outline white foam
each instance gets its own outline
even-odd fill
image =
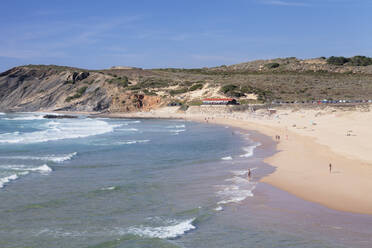
[[[128,231],[129,233],[141,236],[155,238],[159,238],[163,239],[174,238],[178,237],[186,233],[187,232],[196,228],[192,223],[195,219],[190,219],[174,224],[174,225],[155,227],[145,227],[147,226],[135,227],[129,228]]]
[[[101,190],[106,191],[107,191],[115,190],[117,188],[114,186],[109,186],[111,187],[107,187],[101,188]]]
[[[216,211],[222,211],[223,209],[223,207],[221,206],[217,206],[217,207],[213,209]]]
[[[121,145],[122,144],[132,144],[143,143],[147,143],[151,141],[149,140],[127,140],[129,141],[116,142],[115,144]]]
[[[3,188],[5,185],[6,184],[10,182],[11,181],[16,180],[18,179],[18,175],[16,174],[15,174],[2,178],[0,178],[0,188]]]
[[[140,123],[142,122],[138,120],[136,121],[127,121],[124,123],[130,123],[128,124],[133,123]]]
[[[70,160],[75,156],[77,155],[77,152],[61,155],[55,155],[37,156],[1,156],[0,158],[12,159],[23,160],[34,160],[51,161],[57,163],[61,163],[65,161]]]
[[[135,132],[140,131],[136,128],[119,128],[121,129],[116,129],[116,131],[124,131]]]
[[[248,173],[248,170],[241,170],[237,171],[232,171],[232,172],[235,176],[231,178],[225,179],[225,181],[233,183],[230,185],[223,185],[218,187],[222,187],[222,190],[218,191],[217,194],[222,200],[217,203],[218,204],[239,203],[249,197],[253,197],[254,196],[253,191],[255,188],[257,183],[256,182],[252,182],[247,178],[245,176],[246,173]]]
[[[14,121],[23,120],[39,120],[44,119],[43,116],[45,115],[27,115],[25,116],[16,117],[10,118],[5,118],[3,119],[10,120],[16,120]]]
[[[0,111],[0,115],[5,115],[5,113],[1,112]]]
[[[245,178],[237,176],[235,176],[235,177],[227,179],[224,181],[233,182],[237,184],[242,184],[249,183],[249,180]]]
[[[40,131],[21,133],[17,132],[0,134],[0,143],[6,143],[15,144],[19,143],[26,144],[36,143],[66,139],[82,138],[106,133],[113,131],[116,125],[111,125],[105,121],[88,119],[70,119],[72,120],[67,120],[51,121],[47,123],[40,126],[44,129]]]
[[[186,129],[175,129],[173,130],[169,130],[169,132],[170,132],[174,135],[178,135],[182,132],[186,131]]]
[[[239,176],[243,176],[247,174],[248,172],[248,170],[238,170],[234,171],[231,171],[234,175]]]
[[[29,168],[26,170],[31,171],[37,171],[43,174],[47,174],[51,172],[52,172],[52,170],[48,165],[44,164],[44,165],[34,168]]]
[[[232,160],[232,157],[230,156],[226,156],[228,157],[222,157],[221,160]]]
[[[31,172],[33,171],[43,173],[43,174],[51,172],[53,170],[47,165],[46,164],[36,167],[31,167],[27,165],[3,165],[0,167],[17,171]]]
[[[253,156],[254,152],[254,149],[261,145],[260,143],[256,143],[255,145],[247,146],[249,147],[244,147],[243,149],[246,153],[239,156],[242,157],[247,158]]]
[[[248,197],[252,197],[253,195],[252,190],[244,190],[237,188],[238,189],[234,188],[228,187],[223,190],[216,193],[220,194],[218,195],[225,197],[225,198],[217,203],[218,204],[238,203],[244,200]]]
[[[168,128],[173,128],[177,129],[178,127],[178,129],[187,127],[183,124],[184,125],[172,125],[165,127]]]
[[[146,143],[150,142],[150,140],[126,140],[122,141],[108,142],[100,142],[93,145],[100,146],[106,146],[119,145],[117,146],[124,145],[137,144]]]

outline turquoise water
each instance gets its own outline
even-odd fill
[[[174,247],[351,247],[369,247],[371,234],[367,227],[372,223],[369,216],[345,214],[304,202],[269,186],[258,182],[259,178],[272,172],[272,168],[261,161],[274,152],[275,145],[266,137],[225,127],[175,120],[93,119],[81,116],[77,119],[45,120],[40,113],[0,114],[0,247]],[[246,174],[248,169],[252,170],[253,176],[249,181]]]

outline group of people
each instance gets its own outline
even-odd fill
[[[275,138],[276,141],[280,141],[280,135],[276,135]]]

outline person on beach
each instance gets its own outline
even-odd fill
[[[248,169],[248,178],[250,181],[251,177],[251,171],[252,170]]]
[[[329,170],[331,174],[332,168],[332,164],[330,162],[329,166]]]

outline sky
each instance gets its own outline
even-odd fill
[[[359,55],[372,56],[372,0],[182,0],[74,0],[1,0],[0,31],[0,72],[19,65],[30,64],[55,64],[90,69],[102,69],[117,65],[132,66],[146,68],[162,68],[166,67],[189,68],[208,67],[234,64],[259,59],[283,57],[312,58],[323,56],[350,56]]]

